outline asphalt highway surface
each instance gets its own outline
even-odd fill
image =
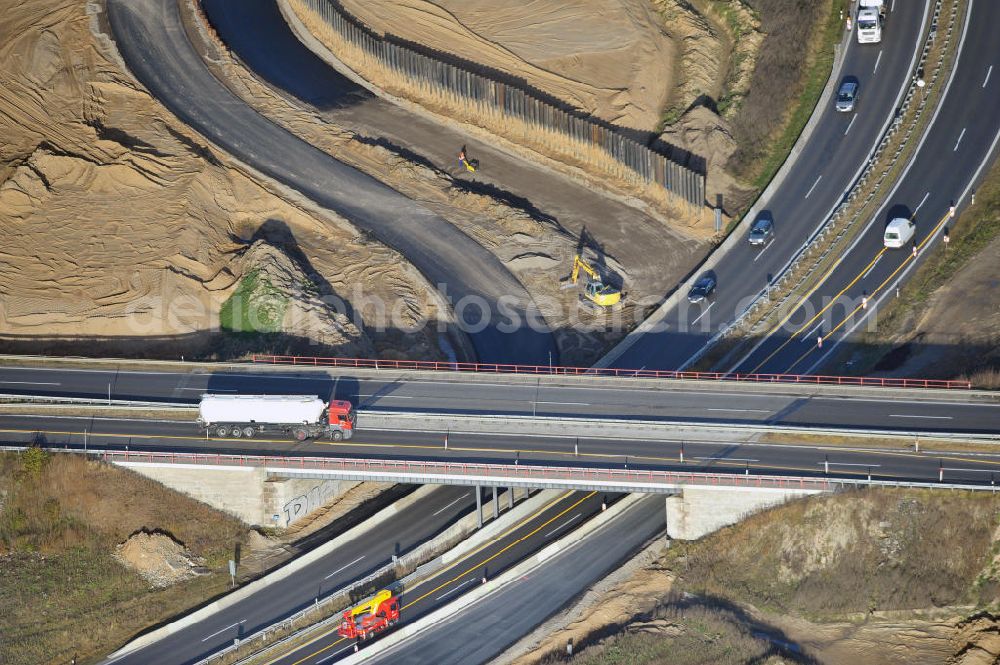
[[[467,487],[441,486],[421,501],[390,517],[360,537],[345,544],[330,554],[292,573],[276,584],[272,584],[206,619],[177,631],[149,646],[121,658],[104,661],[118,665],[175,665],[195,662],[231,644],[235,638],[247,636],[294,613],[391,562],[393,554],[402,555],[441,531],[462,515],[475,509],[474,491]]]
[[[399,665],[475,665],[489,661],[575,598],[579,590],[590,587],[635,551],[637,547],[664,529],[665,509],[662,497],[652,496],[642,501],[584,540],[548,559],[540,567],[510,583],[498,591],[464,608],[443,622],[365,662]]]
[[[896,298],[896,287],[932,252],[948,251],[941,242],[951,220],[951,205],[960,210],[969,202],[973,184],[984,165],[994,158],[1000,131],[1000,115],[983,110],[1000,108],[1000,79],[991,76],[994,65],[1000,66],[1000,45],[994,28],[1000,23],[1000,4],[982,0],[974,2],[953,78],[924,143],[886,205],[882,207],[848,253],[820,285],[787,314],[785,325],[775,327],[748,357],[739,364],[735,371],[811,373],[835,352],[838,343],[877,324],[879,306]],[[901,249],[885,249],[883,242],[884,227],[895,217],[913,218],[917,224],[913,243]]]
[[[559,356],[551,336],[528,293],[495,256],[434,212],[376,180],[344,164],[263,117],[215,78],[190,42],[182,24],[177,2],[170,0],[108,0],[107,11],[118,49],[137,78],[173,113],[219,147],[261,173],[295,189],[322,207],[336,212],[400,252],[450,301],[472,342],[480,360],[544,364]]]
[[[295,370],[281,371],[252,370],[210,373],[160,371],[96,370],[0,366],[0,393],[197,404],[202,394],[298,394],[349,400],[362,410],[449,414],[466,416],[493,415],[630,419],[692,423],[822,427],[832,429],[864,429],[912,432],[992,433],[1000,430],[1000,397],[956,391],[946,395],[911,390],[898,393],[889,389],[859,396],[809,395],[777,384],[725,390],[708,381],[693,388],[688,384],[598,380],[594,383],[550,378],[527,382],[502,375],[471,377],[453,374],[401,378],[346,370],[316,371]]]
[[[400,596],[401,603],[400,624],[414,622],[476,586],[482,584],[483,578],[492,579],[525,558],[572,531],[601,510],[602,502],[611,503],[619,497],[592,492],[565,492],[545,506],[484,545],[452,562],[431,577],[405,590]],[[354,641],[339,637],[336,625],[304,646],[270,662],[274,665],[300,665],[335,662],[354,652]],[[660,501],[660,529],[664,527],[662,498]],[[377,648],[377,639],[370,644]],[[360,648],[370,646],[361,642]]]
[[[730,324],[754,297],[775,277],[803,244],[817,230],[849,190],[895,112],[912,72],[928,2],[896,2],[887,22],[881,44],[858,45],[852,37],[845,56],[842,77],[855,77],[860,84],[860,96],[855,113],[838,113],[831,100],[823,100],[817,127],[802,149],[798,160],[771,198],[764,202],[765,211],[774,221],[773,240],[759,249],[743,242],[732,248],[714,271],[718,285],[713,298],[693,306],[683,297],[657,330],[646,333],[611,364],[619,368],[676,369],[684,366],[716,332]]]
[[[193,403],[202,392],[270,392],[347,396],[364,408],[403,411],[635,417],[685,421],[813,425],[936,431],[996,432],[999,421],[996,404],[885,398],[842,398],[722,393],[707,389],[690,392],[620,388],[612,390],[560,385],[465,384],[451,380],[394,382],[342,374],[336,377],[294,374],[123,372],[2,368],[2,391]],[[501,295],[516,294],[521,318],[532,306],[528,295],[495,258],[438,216],[319,151],[263,118],[214,79],[184,34],[174,3],[167,0],[108,0],[108,12],[119,48],[138,78],[180,118],[240,160],[352,220],[404,254],[433,284],[444,285],[453,302],[479,296],[494,309]],[[744,444],[558,437],[451,434],[448,452],[439,448],[440,434],[361,430],[349,443],[207,440],[192,423],[2,416],[3,438],[113,448],[418,458],[481,459],[670,468],[886,478],[992,484],[1000,459],[994,455],[821,447],[808,444]],[[676,368],[690,358],[714,332],[726,325],[817,228],[848,189],[892,115],[910,75],[926,3],[897,2],[880,45],[860,46],[851,40],[843,73],[861,81],[861,98],[856,114],[838,114],[828,107],[792,172],[767,204],[775,223],[775,240],[761,249],[737,246],[716,269],[719,287],[714,300],[690,307],[685,299],[667,319],[667,330],[646,335],[615,362],[620,367]],[[483,663],[572,599],[663,526],[662,499],[653,497],[584,543],[558,555],[528,579],[522,579],[435,629],[380,657],[394,662]],[[940,232],[941,201],[955,199],[990,147],[994,117],[981,111],[998,107],[986,71],[991,66],[990,27],[998,24],[992,5],[976,2],[961,69],[921,155],[951,165],[914,167],[922,182],[894,197],[917,212],[920,239]],[[471,338],[482,360],[546,364],[553,349],[550,335],[520,328],[518,334],[502,334],[495,322]],[[404,597],[404,622],[472,587],[488,551],[446,579],[450,586]],[[230,615],[192,627],[207,639],[228,643],[231,630],[253,632],[247,623],[270,623],[276,615],[269,601],[254,621]],[[541,545],[539,535],[549,531],[524,525],[509,537],[517,544],[488,562],[491,576]],[[326,662],[342,653],[332,637],[296,662]],[[354,89],[324,91],[317,104],[349,103]],[[858,250],[845,262],[847,274],[855,274],[875,256]],[[443,527],[435,523],[414,523],[410,543]],[[366,549],[378,551],[399,538],[381,530]],[[559,512],[554,506],[548,523],[552,529],[581,510]],[[346,553],[324,561],[331,571],[357,558]],[[314,592],[305,585],[284,604],[290,609]],[[191,634],[186,646],[195,657],[202,637]],[[364,573],[356,566],[337,573],[354,580]],[[965,99],[978,76],[984,92]],[[787,349],[774,356],[776,365],[788,364]],[[892,263],[885,257],[874,267],[888,270]],[[175,657],[131,662],[179,662]],[[592,512],[595,496],[580,503]],[[449,488],[455,498],[469,488]],[[448,510],[469,507],[460,501]]]
[[[395,430],[361,429],[349,441],[314,440],[300,443],[285,438],[225,439],[204,436],[194,423],[117,418],[0,415],[0,437],[11,443],[36,442],[51,446],[139,452],[145,451],[191,453],[348,457],[406,460],[439,460],[533,465],[672,470],[855,478],[870,476],[878,480],[938,482],[942,466],[948,470],[944,477],[948,482],[989,484],[1000,469],[1000,454],[985,453],[938,452],[925,442],[921,450],[869,447],[861,443],[846,447],[810,442],[808,437],[785,436],[780,442],[691,439],[667,434],[657,439],[635,439],[607,436],[447,433],[448,447],[444,448],[445,431],[410,432]]]

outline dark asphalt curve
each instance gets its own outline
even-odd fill
[[[650,539],[666,527],[664,497],[651,496],[637,504],[587,538],[547,560],[540,567],[465,608],[431,629],[364,662],[397,665],[476,665],[487,662],[572,601],[581,590],[589,588]]]
[[[186,36],[175,0],[109,0],[107,10],[117,46],[136,77],[178,117],[235,157],[264,174],[299,191],[319,205],[339,213],[401,253],[451,302],[481,361],[544,364],[557,357],[552,336],[526,290],[495,257],[440,216],[372,178],[340,162],[261,116],[227,89],[212,75]]]
[[[145,648],[113,661],[115,665],[176,665],[193,663],[231,644],[234,638],[247,636],[300,610],[314,602],[317,597],[323,597],[391,562],[393,554],[404,554],[433,535],[441,531],[463,514],[475,508],[474,492],[468,487],[444,486],[435,490],[421,501],[394,515],[357,539],[346,543],[335,551],[288,575],[278,583],[272,584],[199,622],[181,629]]]
[[[566,492],[506,531],[487,544],[456,560],[434,576],[407,589],[401,595],[401,624],[412,623],[461,596],[482,583],[483,576],[489,579],[501,574],[515,564],[579,527],[601,510],[602,502],[609,504],[621,497],[593,492]],[[334,625],[327,634],[295,651],[268,663],[268,665],[303,665],[335,662],[353,652],[354,643],[338,636]],[[370,645],[360,644],[364,648],[378,649],[380,644],[376,641]]]
[[[912,73],[911,64],[921,38],[921,28],[929,1],[895,1],[881,44],[860,45],[850,39],[841,76],[856,78],[860,84],[860,99],[855,113],[837,113],[831,99],[819,99],[818,123],[790,172],[770,198],[761,204],[774,221],[774,239],[760,248],[741,242],[732,248],[714,270],[718,285],[713,298],[693,306],[683,297],[658,328],[639,337],[611,366],[626,368],[677,369],[686,365],[713,335],[730,324],[824,222],[852,185],[896,108],[900,96]]]

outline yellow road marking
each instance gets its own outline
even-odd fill
[[[910,253],[904,260],[879,286],[874,289],[871,295],[873,297],[881,291],[906,265],[915,260],[914,256]],[[858,305],[849,313],[833,328],[823,337],[824,341],[832,335],[853,317],[860,310],[864,308],[860,305]],[[925,236],[924,240],[917,245],[918,251],[929,241],[942,225],[951,218],[950,214],[945,214],[932,231]],[[813,351],[819,349],[818,345],[811,347],[784,371],[788,373]],[[852,284],[859,279],[856,277]],[[770,355],[766,361],[770,359]],[[836,297],[839,298],[840,294]]]
[[[546,521],[527,534],[512,542],[488,558],[447,581],[430,590],[414,600],[404,605],[402,609],[408,608],[430,595],[455,582],[475,570],[484,566],[504,553],[516,545],[530,538],[536,534],[541,530],[573,509],[588,499],[596,495],[597,491],[592,491],[581,498]]]
[[[486,548],[497,543],[514,531],[529,523],[550,508],[571,495],[571,492],[564,492],[531,515],[526,517],[503,533],[495,537],[489,542],[470,552],[420,583],[429,581],[454,568]],[[442,584],[402,607],[401,611],[406,609],[440,589],[453,583],[470,572],[492,560],[515,545],[536,533],[554,520],[560,517],[597,493],[591,492],[528,534],[510,544],[483,562],[465,571],[454,578]],[[325,652],[347,639],[342,638],[296,661],[292,665],[297,665]],[[313,638],[301,646],[296,648],[296,652],[335,632],[338,628],[333,628]],[[269,665],[284,657],[284,655],[267,663]]]
[[[886,251],[885,246],[869,264],[821,310],[797,330],[782,344],[753,369],[750,373],[755,373],[788,344],[801,332],[813,323],[836,303],[837,299],[856,283],[866,271],[872,267]],[[783,320],[768,333],[768,337],[784,324],[811,296],[816,290],[822,286],[833,270],[837,267],[836,262],[811,289],[800,299],[798,303]]]

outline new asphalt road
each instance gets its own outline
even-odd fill
[[[994,76],[994,66],[1000,67],[1000,42],[996,38],[995,28],[1000,22],[1000,6],[995,2],[974,1],[952,79],[925,141],[886,204],[876,213],[867,228],[824,282],[787,314],[786,322],[772,330],[737,367],[735,371],[811,373],[833,356],[839,343],[853,334],[877,326],[879,308],[896,297],[896,289],[924,258],[936,252],[949,251],[941,242],[953,220],[949,212],[953,204],[959,212],[969,203],[974,183],[995,155],[1000,131],[1000,115],[985,110],[1000,108],[1000,77]],[[884,227],[895,217],[912,218],[917,225],[913,242],[902,249],[886,249],[883,243]]]
[[[556,554],[530,573],[506,585],[498,591],[464,608],[433,628],[367,661],[395,665],[476,665],[490,660],[548,618],[554,611],[572,602],[579,590],[590,587],[631,554],[638,545],[655,536],[664,526],[664,504],[661,497],[649,497],[582,541]]]
[[[405,589],[401,596],[400,622],[412,623],[480,584],[484,578],[491,579],[538,550],[568,534],[601,510],[602,502],[609,504],[620,497],[591,492],[566,492],[534,514],[524,519],[485,545],[454,561],[432,577]],[[275,665],[300,665],[335,662],[352,653],[355,645],[353,641],[338,636],[335,625],[304,646],[270,662]],[[468,663],[479,662],[479,657],[469,655],[471,644],[454,652],[458,662]],[[665,528],[663,498],[657,498],[659,521],[652,528]],[[512,641],[522,633],[510,632],[505,635],[506,641]],[[437,660],[404,660],[404,662],[425,663]],[[616,563],[616,559],[605,565],[605,570]]]
[[[137,78],[170,110],[213,143],[257,171],[302,193],[320,206],[339,213],[386,244],[400,251],[453,305],[481,360],[545,364],[558,355],[550,333],[527,292],[494,255],[435,213],[376,180],[344,164],[260,115],[216,80],[192,45],[182,24],[177,1],[169,0],[108,0],[107,11],[118,49]]]
[[[644,367],[648,369],[676,369],[685,365],[717,331],[728,326],[782,269],[796,252],[822,224],[851,187],[894,114],[912,74],[929,2],[894,2],[880,44],[858,45],[852,37],[846,51],[842,77],[853,77],[860,83],[860,96],[855,113],[837,113],[831,99],[823,99],[817,126],[790,172],[769,200],[763,201],[764,213],[774,220],[774,239],[760,249],[741,242],[725,255],[714,270],[718,285],[713,299],[692,306],[683,296],[657,329],[635,338],[633,344],[611,364],[617,367]]]
[[[836,429],[863,429],[912,432],[990,433],[1000,430],[1000,396],[962,390],[946,391],[818,388],[791,385],[718,382],[678,382],[666,380],[600,379],[442,373],[415,373],[368,370],[305,370],[248,366],[225,371],[148,371],[0,366],[1,393],[196,404],[203,394],[271,394],[308,395],[349,400],[361,410],[450,414],[462,416],[491,415],[553,416],[594,419],[609,418],[711,424],[802,426]]]
[[[991,433],[1000,430],[1000,396],[962,390],[947,391],[819,388],[790,385],[609,379],[475,375],[452,373],[414,373],[368,370],[303,370],[250,366],[224,371],[135,371],[131,370],[0,366],[0,392],[84,398],[197,404],[202,394],[298,394],[349,400],[362,410],[463,415],[467,416],[502,415],[649,420],[687,423],[786,426],[914,432]]]
[[[391,562],[393,554],[402,555],[441,531],[458,518],[476,507],[473,492],[469,487],[442,486],[410,507],[393,515],[358,538],[345,543],[333,552],[292,573],[276,584],[272,584],[201,621],[174,632],[151,645],[120,658],[107,661],[120,665],[175,665],[195,662],[233,643],[234,639],[249,635],[296,612]]]

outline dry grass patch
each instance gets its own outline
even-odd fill
[[[1000,497],[987,493],[882,490],[849,492],[805,499],[756,515],[695,543],[680,543],[668,553],[669,563],[681,575],[681,586],[706,596],[721,596],[783,614],[828,617],[852,613],[936,607],[966,603],[988,603],[995,597],[998,586],[988,566],[996,549],[995,534],[1000,513]]]
[[[747,0],[750,6],[759,18],[761,31],[767,36],[761,46],[748,90],[739,103],[739,110],[732,115],[733,132],[739,147],[728,165],[735,175],[759,188],[764,187],[784,161],[812,113],[827,82],[832,66],[835,46],[843,34],[841,11],[851,9],[847,0]]]
[[[754,630],[729,611],[716,608],[697,607],[676,611],[666,608],[659,610],[651,620],[630,624],[625,632],[614,635],[586,649],[571,659],[554,653],[539,662],[544,663],[570,662],[576,665],[732,665],[751,663],[758,665],[777,665],[804,662],[785,652],[761,633]]]
[[[228,582],[227,563],[237,543],[243,543],[248,529],[241,522],[132,472],[72,455],[51,455],[38,448],[25,453],[0,455],[0,602],[0,636],[0,661],[11,665],[48,662],[67,662],[75,655],[82,659],[100,656],[121,645],[138,632],[224,591]],[[114,559],[115,547],[143,528],[164,530],[204,562],[209,574],[167,588],[152,590],[147,582]]]

